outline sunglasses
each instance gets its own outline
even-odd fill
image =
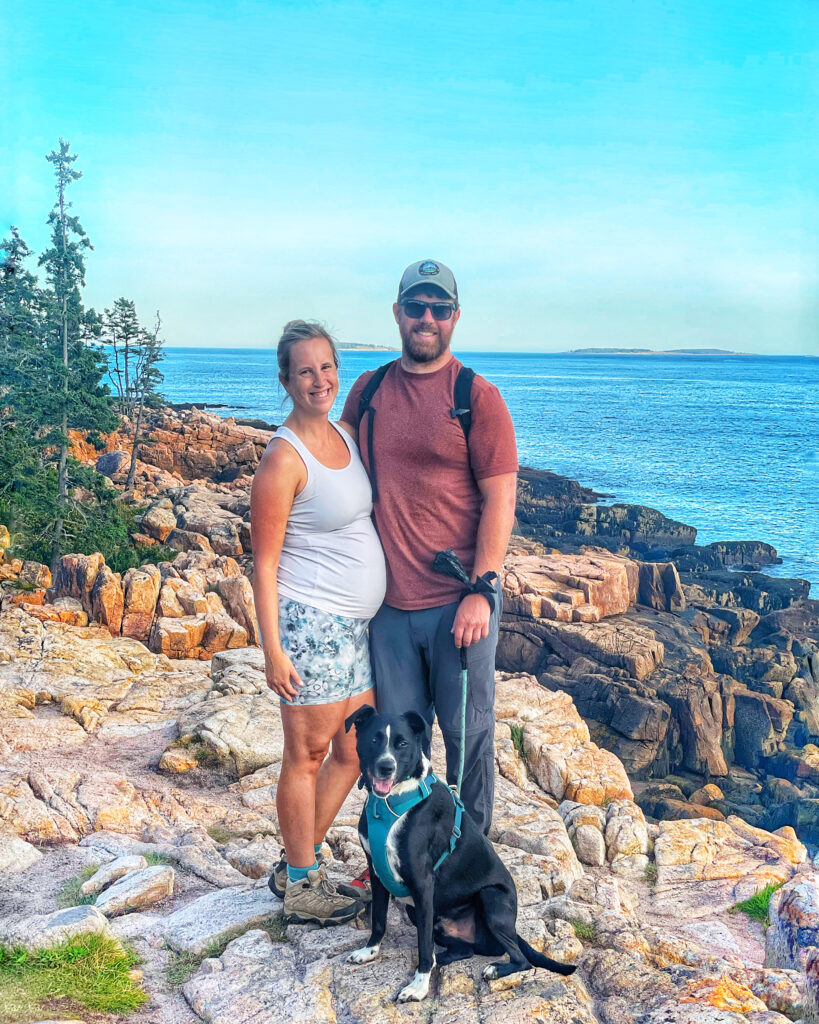
[[[414,319],[422,319],[427,309],[430,310],[435,321],[445,321],[451,318],[456,308],[454,304],[446,302],[430,302],[409,299],[402,302],[401,305],[407,317]]]

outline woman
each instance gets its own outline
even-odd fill
[[[345,733],[344,720],[362,704],[374,704],[366,625],[382,602],[387,581],[383,553],[371,519],[371,487],[352,436],[328,418],[338,391],[338,359],[334,341],[325,329],[313,322],[293,321],[287,324],[277,347],[279,378],[293,403],[292,411],[269,443],[255,476],[251,494],[251,518],[254,561],[253,588],[263,646],[268,686],[280,697],[285,745],[277,794],[277,813],[286,852],[270,880],[271,889],[283,895],[286,920],[344,923],[361,911],[364,890],[332,886],[317,858],[324,836],[359,774],[354,733]]]

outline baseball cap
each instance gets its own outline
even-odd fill
[[[434,260],[426,259],[414,263],[407,267],[403,274],[399,286],[398,299],[399,303],[410,290],[420,286],[428,286],[432,285],[442,290],[446,295],[457,303],[458,299],[457,285],[452,271],[444,264]]]

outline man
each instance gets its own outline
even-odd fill
[[[373,484],[375,521],[386,555],[388,581],[385,603],[370,624],[370,642],[379,711],[396,714],[416,709],[431,726],[436,714],[446,745],[448,782],[455,783],[459,766],[461,709],[460,646],[467,648],[468,684],[464,773],[461,794],[466,808],[486,834],[491,821],[494,790],[494,665],[501,608],[500,584],[496,582],[493,593],[465,593],[463,584],[432,569],[436,552],[452,547],[473,581],[487,572],[500,572],[514,519],[517,461],[514,431],[510,415],[496,387],[476,374],[468,400],[471,419],[468,436],[454,409],[455,382],[462,365],[451,353],[450,342],[460,315],[457,286],[451,270],[435,260],[412,263],[403,274],[393,311],[402,341],[401,357],[392,363],[368,403],[360,400],[373,373],[362,374],[349,394],[341,419],[358,426],[361,454]]]

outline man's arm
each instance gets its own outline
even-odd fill
[[[507,473],[493,476],[477,481],[483,500],[477,535],[476,553],[472,576],[472,581],[489,570],[500,573],[514,522],[515,513],[517,473]],[[455,645],[459,647],[469,645],[488,636],[490,613],[489,601],[479,594],[465,596],[458,607],[452,629]]]

